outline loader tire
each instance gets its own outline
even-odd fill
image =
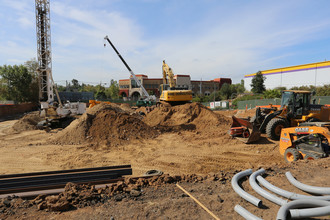
[[[300,159],[300,154],[297,149],[293,148],[287,148],[284,154],[284,158],[286,162],[290,163],[294,161],[298,161],[296,160]]]
[[[287,124],[285,120],[281,118],[274,118],[267,124],[266,129],[266,133],[269,138],[273,140],[279,140],[280,138],[282,128],[288,127],[287,126]]]
[[[308,153],[304,156],[304,160],[314,160],[322,158],[320,157],[322,156],[317,155],[319,154],[312,153]]]

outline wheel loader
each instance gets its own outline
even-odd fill
[[[279,148],[280,154],[284,156],[284,159],[288,162],[296,161],[300,159],[313,160],[328,156],[330,148],[329,144],[330,142],[330,122],[307,122],[301,124],[297,127],[286,128],[282,129],[281,134]]]
[[[271,105],[265,108],[257,108],[255,116],[253,116],[249,122],[254,126],[256,127],[255,132],[266,133],[269,138],[273,140],[279,140],[282,128],[299,126],[298,125],[305,122],[329,122],[330,116],[330,107],[323,105],[316,105],[314,100],[312,105],[311,100],[312,92],[308,91],[292,90],[283,90],[282,93],[281,107],[279,108]],[[238,134],[235,131],[237,127],[242,127],[247,128],[242,124],[238,124],[233,115],[233,123],[230,132],[232,137]],[[247,143],[251,143],[258,140],[257,138],[254,138],[253,141],[247,141]],[[251,136],[255,136],[252,132]]]

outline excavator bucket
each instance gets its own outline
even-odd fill
[[[260,135],[261,133],[257,127],[249,121],[232,116],[233,122],[229,131],[230,136],[234,137],[241,141],[242,141],[247,144],[255,142],[260,139]]]

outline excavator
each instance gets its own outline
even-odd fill
[[[306,122],[330,122],[330,107],[325,105],[316,105],[314,99],[313,104],[310,104],[313,93],[309,91],[291,90],[284,90],[282,93],[282,99],[280,108],[271,105],[265,108],[257,108],[255,116],[249,121],[242,119],[238,119],[233,115],[233,123],[229,132],[232,137],[244,137],[246,143],[253,143],[259,139],[261,133],[266,133],[269,138],[273,140],[279,140],[282,128],[299,126],[299,124]],[[253,131],[250,129],[254,127]]]
[[[280,154],[284,156],[285,161],[288,162],[296,161],[300,159],[313,160],[328,156],[330,152],[330,145],[329,147],[330,139],[330,122],[307,122],[301,124],[297,127],[286,128],[282,129],[281,134],[279,148]]]
[[[159,101],[156,102],[156,106],[165,105],[177,105],[186,103],[191,102],[192,98],[192,91],[187,89],[177,88],[175,83],[174,76],[172,69],[163,61],[163,67],[162,65],[163,75],[163,84],[160,85],[160,96]],[[156,96],[150,96],[140,81],[139,81],[134,73],[123,58],[110,40],[108,36],[103,37],[111,46],[118,56],[130,73],[138,85],[142,90],[145,99],[137,101],[137,105],[149,106],[153,104],[156,100]]]
[[[187,88],[185,89],[176,87],[176,83],[174,79],[174,75],[172,69],[165,62],[165,60],[163,60],[162,70],[163,74],[163,84],[160,85],[160,95],[159,102],[157,102],[157,105],[172,105],[170,106],[184,104],[192,101],[192,91]]]

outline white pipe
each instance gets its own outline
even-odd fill
[[[262,219],[254,215],[241,206],[240,205],[236,205],[234,208],[235,211],[245,219],[248,220],[262,220]]]
[[[249,180],[251,187],[259,194],[265,198],[276,204],[281,206],[288,203],[284,200],[271,193],[270,193],[259,186],[256,181],[256,177],[264,173],[265,171],[263,168],[255,172],[251,175],[250,174]]]
[[[252,173],[252,169],[247,169],[249,170],[242,171],[234,175],[231,181],[231,183],[232,187],[237,194],[254,205],[258,207],[261,207],[262,205],[262,201],[259,199],[253,196],[246,192],[239,186],[238,182],[241,178],[251,174]]]
[[[322,206],[329,206],[330,204],[330,202],[322,200],[314,199],[302,199],[294,201],[293,201],[286,204],[281,207],[278,212],[277,215],[276,219],[279,220],[285,220],[289,212],[289,209],[296,208]],[[311,217],[320,216],[318,212],[319,210],[318,208],[315,213],[314,213],[315,209],[308,209],[310,210],[314,210],[309,213],[308,213],[310,218]]]
[[[325,216],[330,215],[330,206],[325,206],[323,207],[307,209],[291,209],[290,211],[289,209],[291,218],[305,218],[314,217]],[[322,199],[321,201],[323,201]]]
[[[275,193],[284,197],[292,200],[305,199],[313,199],[326,200],[330,200],[330,196],[308,196],[291,192],[281,189],[271,184],[261,176],[257,176],[257,178],[258,182],[264,186],[266,188]]]
[[[286,172],[285,174],[288,180],[291,184],[304,191],[309,193],[323,195],[321,194],[330,195],[330,187],[320,187],[307,185],[300,182],[295,179],[290,172]]]

